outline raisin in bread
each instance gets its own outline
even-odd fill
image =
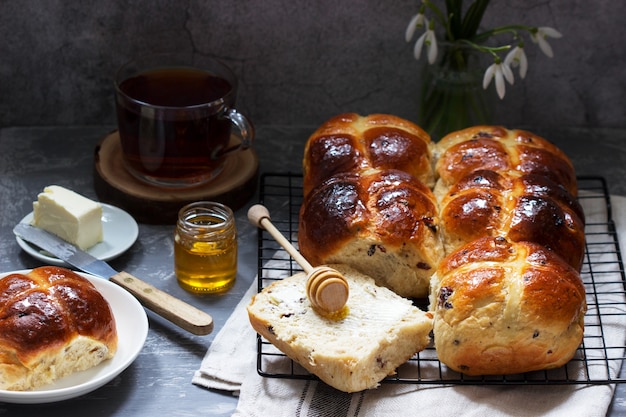
[[[510,242],[503,238],[483,237],[465,245],[444,260],[433,278],[433,299],[435,344],[439,359],[449,367],[469,375],[500,374],[512,374],[558,367],[569,361],[580,344],[583,335],[586,306],[585,290],[578,272],[553,252],[540,245],[527,242]]]

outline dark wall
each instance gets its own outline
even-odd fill
[[[395,1],[365,0],[344,1],[264,0],[214,1],[148,0],[128,1],[0,0],[0,126],[114,124],[111,79],[117,67],[133,56],[150,51],[191,50],[221,58],[232,66],[240,79],[239,103],[256,124],[317,124],[338,112],[353,111],[362,113],[387,112],[415,120],[421,65],[412,58],[412,45],[404,42],[404,29],[419,4],[417,0]],[[497,122],[513,127],[520,125],[547,126],[626,127],[625,106],[626,81],[623,18],[626,14],[626,3],[612,0],[525,0],[505,1],[492,1],[485,20],[486,25],[512,23],[555,27],[564,34],[563,38],[551,41],[556,56],[549,60],[529,41],[526,48],[530,63],[528,76],[507,87],[507,96],[497,104]]]

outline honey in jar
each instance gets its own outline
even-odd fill
[[[174,254],[175,272],[179,285],[186,290],[198,293],[213,293],[226,291],[232,287],[235,281],[237,270],[237,237],[236,226],[232,210],[225,205],[215,202],[196,202],[185,206],[179,212],[176,230],[174,238]]]

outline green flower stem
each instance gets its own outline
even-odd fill
[[[478,0],[470,5],[457,34],[459,38],[464,39],[462,38],[469,39],[474,37],[477,32],[485,12],[490,2],[489,0]],[[458,2],[462,4],[462,0]]]
[[[463,4],[463,0],[445,0],[446,9],[445,12],[430,0],[423,0],[422,6],[430,9],[434,14],[439,23],[444,27],[446,40],[452,42],[459,40],[463,40],[471,42],[474,44],[479,44],[494,36],[505,33],[513,33],[517,38],[517,31],[525,31],[529,33],[536,31],[535,27],[517,24],[500,26],[481,33],[477,33],[481,22],[485,12],[490,3],[490,0],[477,0],[472,3],[467,10],[464,16],[462,16]]]
[[[491,0],[475,0],[469,7],[465,15],[462,17],[463,5],[463,0],[446,0],[445,3],[446,8],[445,13],[435,4],[429,0],[423,0],[422,4],[432,10],[440,24],[444,27],[447,40],[452,41],[459,39],[469,39],[475,36],[481,22],[484,14]]]
[[[490,122],[490,108],[487,96],[488,92],[482,90],[482,74],[483,70],[477,60],[481,52],[468,45],[458,42],[442,44],[442,52],[439,63],[424,68],[424,75],[420,99],[419,118],[419,124],[436,140],[441,139],[445,134],[470,126],[480,124],[486,124]]]
[[[423,128],[428,131],[434,140],[438,140],[447,134],[473,125],[489,123],[489,113],[484,99],[484,95],[475,93],[477,91],[462,91],[462,89],[455,91],[451,89],[447,91],[442,90],[427,92],[427,95],[422,102],[422,106],[420,110],[420,116]]]
[[[481,45],[469,40],[463,39],[456,41],[461,44],[467,45],[477,50],[477,51],[489,53],[496,57],[498,52],[502,52],[510,49],[511,45],[509,44],[501,46],[489,47],[490,46]]]
[[[449,23],[450,28],[459,28],[461,26],[463,18],[462,13],[462,1],[446,0],[446,7],[448,12],[450,24]],[[449,39],[451,40],[455,39],[453,37],[452,30],[450,29],[450,34]]]
[[[471,41],[475,43],[480,43],[485,41],[491,37],[501,34],[506,33],[513,33],[517,38],[517,31],[525,31],[529,33],[533,33],[537,28],[524,25],[505,25],[503,26],[497,27],[481,33],[471,38]]]

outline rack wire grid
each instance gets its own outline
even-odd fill
[[[579,200],[585,212],[586,251],[581,276],[585,286],[588,308],[585,318],[585,330],[583,340],[574,357],[565,365],[560,368],[514,375],[484,376],[468,376],[449,369],[439,361],[433,345],[418,353],[398,368],[396,374],[385,378],[381,383],[428,384],[453,385],[460,384],[497,385],[588,384],[605,384],[626,382],[626,367],[622,370],[626,334],[626,278],[615,225],[612,218],[610,197],[605,179],[601,177],[578,177]],[[297,248],[298,217],[302,198],[302,175],[290,173],[266,173],[260,177],[260,202],[268,208],[274,225]],[[258,229],[258,288],[259,292],[272,282],[302,271],[302,269],[276,241],[266,231]],[[271,378],[318,379],[278,350],[261,336],[257,335],[257,371],[261,376]],[[427,300],[413,300],[422,309],[427,309]]]

